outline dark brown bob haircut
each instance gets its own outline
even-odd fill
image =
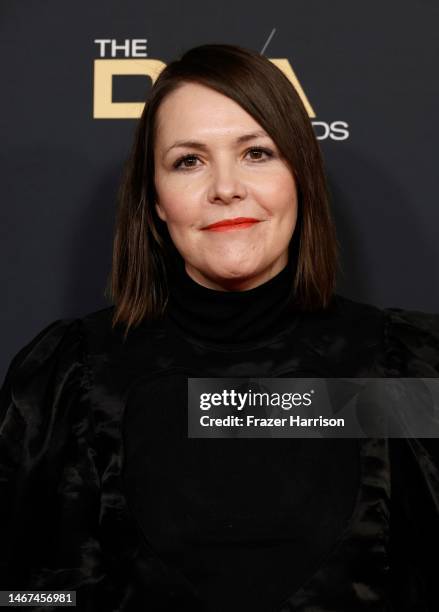
[[[295,278],[291,280],[296,305],[304,310],[318,310],[327,306],[335,290],[338,267],[338,244],[330,209],[328,191],[321,152],[310,119],[298,94],[289,79],[270,60],[254,51],[228,44],[206,44],[188,50],[178,59],[168,64],[159,75],[152,87],[137,127],[131,154],[126,163],[119,191],[113,250],[112,268],[106,293],[114,303],[113,325],[122,324],[125,328],[125,335],[142,321],[160,318],[164,312],[168,297],[167,279],[171,262],[178,254],[168,232],[166,223],[159,218],[155,209],[154,150],[157,112],[165,97],[187,82],[197,83],[211,88],[235,101],[256,120],[272,139],[290,167],[296,182],[298,197],[298,220],[290,246],[294,242],[298,252]]]

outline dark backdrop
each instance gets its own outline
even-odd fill
[[[45,325],[58,318],[80,316],[108,305],[103,294],[110,267],[113,220],[122,165],[130,146],[136,119],[93,117],[94,63],[101,55],[95,39],[146,39],[147,58],[168,62],[190,46],[211,42],[239,44],[263,52],[267,57],[288,59],[315,113],[315,129],[319,137],[332,133],[321,141],[331,188],[344,268],[338,291],[349,298],[380,305],[439,312],[438,109],[439,3],[435,0],[360,0],[318,0],[207,2],[150,2],[139,0],[61,0],[2,0],[1,7],[1,214],[1,376],[13,355]],[[113,102],[142,102],[151,82],[146,76],[116,76],[113,80]],[[338,141],[335,121],[344,123],[350,136]],[[120,51],[115,58],[125,59]]]

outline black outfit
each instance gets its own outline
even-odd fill
[[[122,342],[122,330],[111,331],[112,307],[93,313],[81,319],[56,321],[39,333],[12,361],[1,394],[2,529],[1,589],[76,589],[79,610],[128,611],[285,612],[289,611],[438,610],[435,561],[439,543],[439,453],[436,439],[187,439],[187,377],[439,377],[439,316],[398,309],[380,309],[336,295],[327,309],[309,314],[290,305],[290,284],[296,263],[294,258],[283,271],[264,284],[245,292],[220,292],[200,286],[187,275],[181,261],[171,273],[171,293],[165,318],[159,322],[143,322]]]

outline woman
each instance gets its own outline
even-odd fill
[[[205,45],[192,49],[166,67],[155,82],[141,118],[120,194],[110,291],[114,305],[80,319],[56,321],[39,333],[12,361],[2,391],[3,517],[2,589],[76,590],[80,610],[188,610],[274,612],[313,610],[433,610],[439,605],[434,568],[427,555],[437,551],[439,500],[438,454],[435,440],[337,439],[187,439],[187,377],[439,377],[439,316],[356,303],[336,294],[337,246],[319,148],[303,104],[286,76],[264,57],[234,45]]]

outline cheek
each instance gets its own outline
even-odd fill
[[[157,198],[162,208],[166,215],[166,223],[176,229],[180,227],[182,228],[199,223],[199,208],[197,202],[200,200],[191,185],[183,186],[181,180],[173,180],[173,177],[168,175],[161,176],[160,172],[156,174],[155,183]]]
[[[192,203],[187,201],[181,193],[176,193],[174,194],[168,193],[166,197],[161,199],[161,205],[166,214],[166,221],[168,225],[176,230],[182,229],[182,230],[194,225],[199,217],[197,214],[197,209]]]
[[[189,212],[188,207],[183,194],[177,188],[172,185],[172,181],[161,180],[160,174],[157,174],[155,180],[155,185],[157,197],[162,212],[166,217],[166,222],[168,226],[179,225],[183,223]]]
[[[286,175],[278,175],[270,184],[271,188],[268,194],[268,201],[272,203],[272,207],[271,210],[273,215],[278,215],[283,217],[287,216],[295,219],[297,212],[297,192],[296,185],[290,174]]]

